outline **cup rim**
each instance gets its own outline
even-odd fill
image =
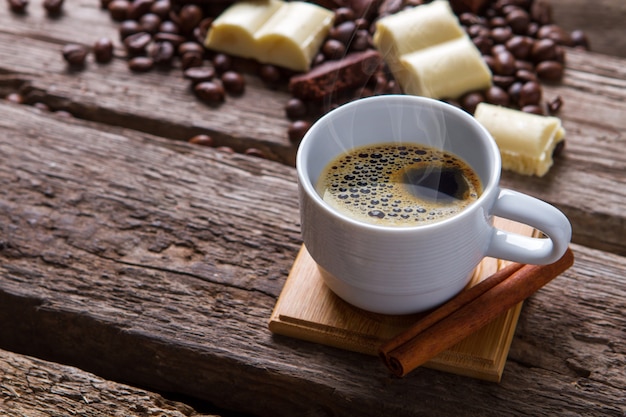
[[[389,94],[369,97],[358,99],[342,105],[332,110],[324,115],[314,123],[304,136],[299,145],[296,155],[296,167],[298,179],[301,187],[312,200],[326,212],[354,226],[379,231],[387,231],[395,233],[410,233],[418,229],[424,230],[441,227],[445,224],[454,223],[460,221],[482,205],[485,200],[490,199],[492,194],[498,189],[501,167],[501,157],[499,149],[491,134],[469,113],[457,107],[439,100],[420,96],[397,94]],[[329,119],[334,118],[339,113],[349,111],[354,107],[362,105],[364,101],[405,102],[410,102],[437,107],[444,111],[449,112],[463,119],[480,131],[487,140],[487,145],[493,156],[495,164],[483,186],[482,192],[478,199],[470,204],[459,213],[445,219],[426,224],[406,226],[398,226],[375,224],[355,219],[331,207],[318,193],[313,182],[308,176],[308,163],[305,153],[312,145],[316,130]]]

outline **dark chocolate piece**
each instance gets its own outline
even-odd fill
[[[291,77],[289,83],[289,89],[293,96],[305,100],[320,100],[332,94],[359,87],[364,86],[382,64],[382,58],[378,52],[374,50],[351,53],[339,60],[327,61],[315,67],[309,72]]]
[[[454,12],[459,13],[467,12],[478,13],[482,11],[486,6],[489,0],[448,0]]]

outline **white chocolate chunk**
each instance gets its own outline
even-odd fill
[[[307,71],[315,54],[316,54],[334,21],[334,12],[311,3],[297,1],[289,2],[278,0],[255,0],[235,3],[225,10],[213,23],[205,41],[207,48],[246,58],[252,58],[264,63],[273,64],[297,71]]]
[[[553,164],[552,154],[557,144],[564,139],[565,131],[559,118],[550,116],[541,116],[499,106],[484,103],[480,103],[476,108],[475,117],[487,130],[493,137],[498,145],[502,158],[502,168],[522,174],[544,176]]]
[[[255,37],[257,44],[257,58],[260,62],[273,64],[295,70],[305,71],[309,69],[311,61],[319,49],[334,20],[334,15],[331,11],[310,3],[300,2],[291,2],[285,4],[275,12],[265,25],[256,32]]]
[[[491,86],[491,72],[477,49],[469,38],[465,36],[460,38],[408,54],[403,55],[400,60],[401,69],[395,74],[405,93],[434,98],[456,98],[469,91],[485,89]]]
[[[213,23],[205,41],[205,45],[207,48],[229,53],[240,57],[249,58],[256,58],[256,45],[255,34],[270,18],[282,5],[282,1],[276,0],[260,0],[255,1],[235,3],[223,12]]]
[[[465,33],[461,27],[448,2],[441,0],[437,0],[432,3],[409,9],[384,17],[377,22],[373,41],[376,47],[390,67],[394,67],[402,55],[426,48],[464,36]]]
[[[492,74],[477,48],[465,33],[447,0],[436,0],[431,3],[415,7],[380,19],[377,23],[373,41],[400,85],[404,93],[440,99],[444,98],[455,99],[470,91],[485,89],[492,85]]]

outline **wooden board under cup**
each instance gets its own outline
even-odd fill
[[[422,314],[396,316],[368,312],[353,306],[339,298],[325,285],[316,265],[306,249],[302,246],[275,306],[269,322],[269,329],[274,333],[366,354],[377,355],[379,346],[414,323]],[[500,382],[521,309],[520,303],[478,331],[426,363],[425,367],[490,381]],[[509,262],[492,258],[485,258],[474,271],[469,287],[476,284],[500,269],[505,267]],[[496,217],[495,225],[500,228],[526,235],[535,235],[536,231],[529,226]]]

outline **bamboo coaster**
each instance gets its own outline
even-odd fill
[[[316,264],[302,245],[269,321],[269,329],[274,333],[348,350],[377,356],[381,344],[407,328],[419,318],[421,314],[394,316],[368,312],[353,306],[338,297],[325,285]],[[522,305],[520,303],[466,339],[435,357],[424,365],[429,368],[495,382],[500,382]],[[475,270],[469,286],[474,285],[498,270],[506,266],[509,262],[486,257]],[[495,219],[496,227],[532,236],[535,231],[528,226],[502,219]]]

